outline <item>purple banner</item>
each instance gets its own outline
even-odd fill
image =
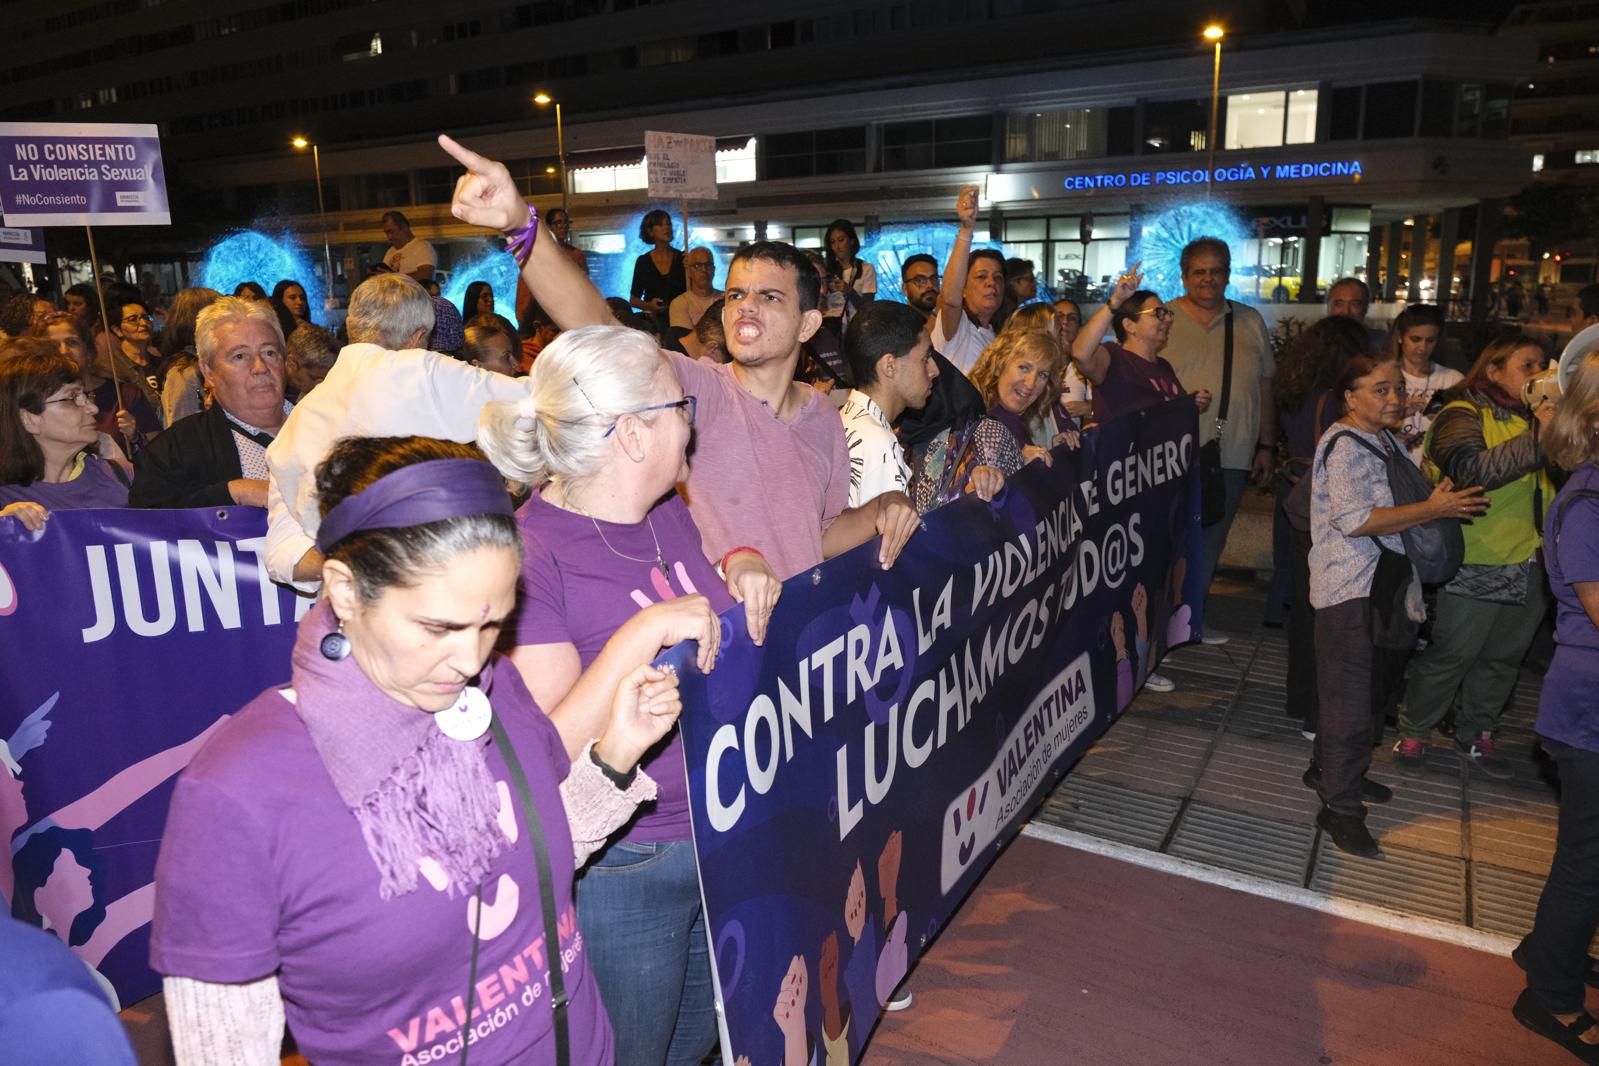
[[[759,649],[749,642],[740,607],[728,612],[720,661],[708,676],[682,663],[682,729],[697,855],[724,1021],[724,1061],[789,1066],[858,1062],[885,1003],[1037,803],[1120,713],[1168,648],[1198,635],[1203,595],[1194,406],[1182,399],[1111,421],[1086,435],[1080,450],[1055,449],[1052,467],[1030,463],[991,505],[971,496],[929,514],[891,570],[878,569],[872,543],[789,580]]]
[[[0,221],[0,262],[42,264],[47,262],[44,245],[44,235],[42,229],[11,227]]]
[[[154,124],[34,123],[0,123],[0,214],[10,226],[103,225],[167,225],[170,220],[158,132]]]
[[[0,865],[0,895],[13,915],[51,930],[78,954],[125,1006],[160,989],[147,962],[155,864],[174,779],[215,726],[265,688],[287,680],[297,613],[311,602],[267,582],[264,561],[265,512],[252,508],[165,511],[113,510],[53,512],[43,532],[28,532],[16,519],[0,519],[0,709],[0,835],[10,846]]]

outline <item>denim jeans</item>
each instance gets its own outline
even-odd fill
[[[577,908],[587,954],[615,1033],[617,1063],[632,1066],[697,1066],[717,1042],[717,1030],[707,940],[695,858],[691,840],[659,843],[614,842],[590,863],[577,880]]]
[[[1557,843],[1551,869],[1538,905],[1534,926],[1522,943],[1528,988],[1550,1013],[1570,1013],[1583,1010],[1588,949],[1599,923],[1599,753],[1583,750],[1543,737],[1541,746],[1557,763],[1561,788]]]

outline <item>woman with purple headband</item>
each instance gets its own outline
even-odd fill
[[[302,1053],[319,1066],[388,1066],[407,1061],[609,1065],[615,1049],[573,905],[573,872],[656,788],[636,763],[673,725],[680,707],[675,676],[645,665],[632,669],[615,688],[608,713],[574,759],[517,672],[492,651],[516,602],[522,543],[502,478],[473,447],[425,437],[341,439],[317,472],[325,597],[300,622],[289,684],[263,693],[221,727],[184,772],[176,787],[158,865],[151,959],[162,975],[177,1062],[277,1066],[285,1020]]]

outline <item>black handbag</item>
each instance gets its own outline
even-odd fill
[[[1369,595],[1372,624],[1372,640],[1375,647],[1403,651],[1413,650],[1420,631],[1420,624],[1409,616],[1406,603],[1413,573],[1411,562],[1407,556],[1384,547],[1378,539],[1372,537],[1380,552]]]
[[[1229,300],[1224,326],[1224,355],[1223,378],[1216,421],[1216,437],[1201,447],[1199,453],[1199,468],[1201,484],[1201,520],[1204,527],[1214,526],[1222,520],[1226,512],[1226,483],[1221,464],[1220,441],[1224,431],[1229,407],[1233,366],[1234,332],[1232,304]]]

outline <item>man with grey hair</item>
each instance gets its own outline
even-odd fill
[[[350,340],[323,381],[297,404],[266,455],[269,474],[266,561],[270,577],[310,593],[319,585],[322,559],[313,541],[321,520],[316,500],[315,471],[337,440],[346,436],[420,435],[463,442],[476,440],[478,412],[490,400],[518,401],[527,395],[526,382],[489,372],[422,347],[435,325],[435,303],[420,283],[402,274],[381,274],[362,282],[351,296],[346,325]]]
[[[267,449],[284,424],[290,408],[285,399],[285,344],[275,313],[269,304],[222,296],[200,313],[194,330],[199,370],[214,399],[208,409],[181,419],[159,435],[138,455],[129,500],[134,507],[166,508],[237,505],[264,507],[267,499]]]

